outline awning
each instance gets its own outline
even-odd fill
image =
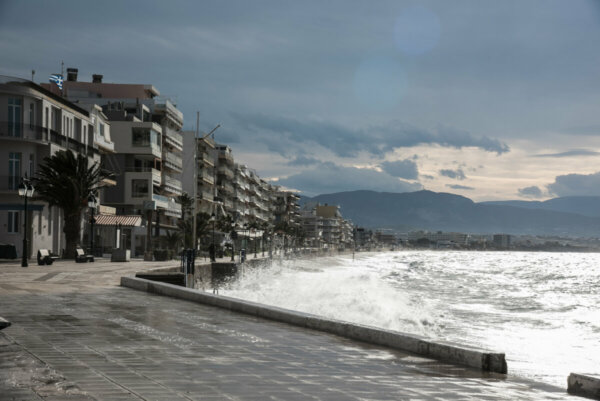
[[[133,227],[137,227],[141,226],[142,221],[142,217],[137,215],[109,215],[101,214],[95,216],[95,224],[105,226],[115,226],[117,225]]]

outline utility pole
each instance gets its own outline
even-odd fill
[[[197,172],[198,168],[197,153],[197,149],[198,143],[197,143],[199,132],[199,111],[197,112],[196,131],[194,137],[194,163],[193,172],[194,170],[193,179],[193,229],[192,238],[193,248],[195,253],[197,246],[197,240],[196,236],[197,224],[196,218],[197,220]]]

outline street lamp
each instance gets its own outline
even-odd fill
[[[28,224],[27,219],[28,215],[27,202],[28,198],[32,197],[34,192],[34,188],[27,177],[23,178],[21,183],[18,187],[18,195],[24,198],[24,234],[23,238],[22,261],[22,267],[28,267],[28,261],[27,257],[28,253],[27,240],[27,232]]]
[[[216,257],[215,236],[215,225],[216,217],[214,211],[211,215],[210,221],[212,222],[212,240],[210,256],[210,261],[212,262],[216,262]]]
[[[98,203],[97,199],[94,194],[90,194],[88,198],[88,208],[89,206],[91,212],[90,221],[90,253],[93,257],[94,253],[94,230],[95,218],[94,214],[96,209],[98,205]]]

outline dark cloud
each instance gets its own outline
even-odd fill
[[[519,195],[530,198],[541,198],[543,195],[543,191],[537,186],[528,186],[530,187],[526,187],[518,189],[518,191]]]
[[[401,178],[406,179],[413,180],[418,178],[418,169],[416,164],[413,160],[407,159],[406,160],[402,160],[390,162],[385,162],[381,163],[381,168],[387,173],[392,176]]]
[[[318,164],[322,163],[321,162],[321,161],[315,158],[301,155],[288,162],[287,164],[291,166],[308,166]]]
[[[565,196],[600,196],[600,171],[592,174],[569,174],[556,177],[554,183],[547,185],[549,193],[553,194],[560,197]]]
[[[459,168],[459,169],[454,170],[448,169],[443,169],[439,171],[440,175],[448,177],[453,179],[462,180],[466,179],[466,177],[463,170]]]
[[[300,120],[278,116],[271,116],[263,114],[248,114],[232,113],[233,119],[245,130],[251,131],[255,134],[265,137],[270,141],[288,140],[295,143],[310,144],[317,144],[342,157],[354,157],[362,150],[374,155],[381,156],[395,148],[416,146],[426,144],[435,144],[452,148],[475,147],[499,154],[509,151],[509,146],[497,140],[486,137],[476,137],[465,131],[439,125],[433,132],[398,121],[391,122],[384,126],[373,126],[359,129],[346,127],[329,121]]]
[[[473,187],[461,185],[455,184],[446,184],[446,186],[453,189],[462,190],[475,190],[475,188]]]
[[[421,184],[407,182],[375,170],[340,166],[330,162],[326,162],[273,183],[300,190],[304,194],[310,196],[327,193],[332,193],[360,189],[390,192],[408,192],[422,189]]]
[[[563,157],[582,156],[595,156],[600,155],[600,152],[588,150],[586,149],[574,149],[569,151],[558,153],[541,154],[533,155],[533,157],[552,157],[559,158]]]

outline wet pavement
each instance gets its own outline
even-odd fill
[[[510,376],[486,373],[368,345],[326,334],[188,302],[118,287],[120,276],[167,265],[159,262],[136,262],[116,264],[101,260],[88,264],[60,261],[51,266],[22,268],[15,264],[0,264],[0,315],[12,322],[12,326],[0,332],[0,400],[333,400],[529,400],[572,399],[565,390]]]

